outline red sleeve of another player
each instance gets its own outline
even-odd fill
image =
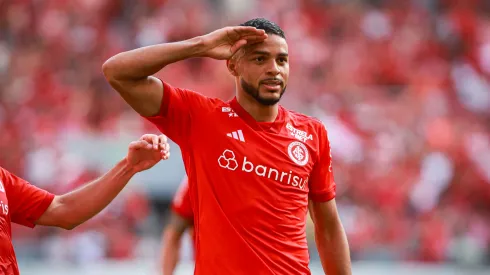
[[[177,214],[183,218],[187,219],[188,220],[193,220],[193,212],[191,204],[188,183],[187,178],[185,178],[181,184],[173,200],[172,205],[172,210]]]
[[[30,184],[26,181],[1,168],[2,180],[4,183],[9,205],[9,210],[12,222],[20,224],[31,228],[35,226],[35,223],[46,210],[53,200],[55,196],[48,192]]]
[[[182,146],[186,141],[189,135],[191,124],[191,114],[194,112],[198,112],[202,107],[206,105],[207,98],[195,92],[188,90],[173,87],[167,83],[162,81],[164,88],[162,101],[159,114],[152,117],[144,117],[156,126],[162,133],[166,135],[180,146]]]
[[[336,192],[336,185],[334,179],[332,168],[332,161],[330,145],[328,140],[327,133],[323,126],[319,135],[320,141],[320,148],[319,157],[317,161],[314,166],[309,182],[309,198],[316,202],[325,202],[335,198]]]

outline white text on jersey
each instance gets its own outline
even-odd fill
[[[5,215],[8,215],[9,211],[8,213],[9,209],[7,204],[6,204],[2,201],[0,201],[0,208],[2,209],[2,213]]]
[[[312,140],[313,138],[312,134],[309,134],[305,131],[300,130],[295,128],[289,123],[287,123],[286,127],[290,132],[290,134],[300,141],[307,142],[308,140]]]
[[[288,172],[280,171],[277,169],[265,166],[266,165],[256,165],[250,161],[244,156],[241,162],[241,171],[248,173],[254,173],[258,176],[267,178],[285,184],[291,185],[299,188],[304,190],[308,182],[308,177],[302,178],[291,171]],[[220,167],[234,171],[240,166],[233,151],[226,149],[223,153],[218,159],[218,163]]]
[[[230,108],[232,107],[222,107],[222,112],[224,113],[228,113],[228,117],[238,117],[238,115]]]

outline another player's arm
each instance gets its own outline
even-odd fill
[[[264,40],[267,36],[263,30],[258,30],[252,27],[226,27],[205,35],[178,42],[155,45],[136,49],[118,54],[112,57],[105,62],[102,67],[103,73],[110,84],[124,99],[133,109],[143,116],[149,117],[158,114],[163,97],[163,85],[159,80],[152,76],[169,64],[182,60],[195,57],[208,57],[218,59],[228,59],[241,47],[250,42],[255,42]]]
[[[327,202],[318,202],[310,201],[309,207],[311,216],[315,226],[315,239],[323,268],[325,273],[329,275],[344,275],[351,274],[351,267],[349,247],[346,235],[337,211],[335,199],[333,199]]]
[[[60,196],[56,196],[46,210],[35,222],[34,224],[59,227],[70,230],[83,223],[94,216],[106,207],[120,192],[134,175],[139,172],[150,168],[156,164],[159,160],[168,158],[169,154],[169,147],[165,136],[148,135],[144,135],[141,139],[130,144],[127,157],[122,160],[113,167],[108,173],[76,190]]]
[[[172,275],[177,265],[179,260],[181,243],[182,237],[185,231],[192,225],[192,221],[185,218],[173,212],[170,221],[170,222],[163,231],[162,238],[162,243],[161,260],[163,275]]]

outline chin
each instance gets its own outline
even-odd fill
[[[269,99],[280,98],[282,90],[265,90],[260,93],[260,96],[265,99]]]
[[[277,104],[280,101],[281,97],[280,93],[274,94],[270,94],[270,91],[269,94],[265,96],[261,95],[258,99],[258,100],[261,104],[266,105],[268,106]]]
[[[263,98],[277,98],[281,96],[282,89],[273,90],[265,89],[261,89],[259,95]]]

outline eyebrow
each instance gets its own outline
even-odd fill
[[[267,55],[267,56],[271,55],[270,52],[257,50],[258,51],[254,51],[250,54],[253,55]],[[279,53],[278,56],[285,57],[289,56],[288,55],[288,53],[286,53],[282,52],[284,53]]]

